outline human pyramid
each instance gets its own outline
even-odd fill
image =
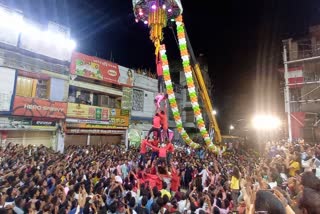
[[[154,102],[156,109],[155,116],[154,114],[153,120],[152,127],[149,131],[145,139],[142,140],[140,147],[140,160],[138,164],[145,165],[146,161],[145,157],[147,151],[147,147],[152,147],[152,152],[151,161],[152,163],[157,156],[158,158],[158,164],[170,166],[170,162],[174,151],[174,147],[171,141],[169,134],[167,114],[167,106],[166,101],[169,95],[164,93],[163,78],[163,74],[161,58],[159,57],[156,62],[157,67],[158,85],[158,95],[155,97]],[[153,138],[154,139],[150,140],[150,135],[153,131]]]

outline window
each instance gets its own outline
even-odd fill
[[[115,98],[114,97],[110,97],[109,95],[109,100],[108,107],[111,108],[115,108]]]
[[[90,94],[92,94],[88,91],[81,91],[76,98],[76,103],[91,105],[92,103],[90,98]]]
[[[32,91],[34,83],[33,79],[28,78],[19,76],[17,79],[16,95],[20,96],[31,97],[32,97]]]
[[[121,108],[121,97],[117,97],[119,98],[115,97],[109,96],[109,102],[107,107],[112,108]]]
[[[28,77],[23,77],[19,76],[17,79],[16,95],[20,96],[29,97],[34,97],[36,93],[37,80],[36,79],[26,78]]]
[[[75,87],[71,86],[70,85],[69,90],[68,102],[75,103],[76,101],[76,93],[77,89]]]
[[[48,81],[46,80],[39,80],[37,81],[36,90],[36,96],[37,98],[46,99],[48,98],[48,89],[47,91]]]
[[[93,106],[98,106],[99,104],[99,95],[94,93],[93,94]]]
[[[301,58],[311,57],[312,55],[312,47],[311,40],[309,39],[305,40],[298,41],[298,57]]]
[[[143,112],[144,110],[144,91],[135,89],[133,89],[133,97],[132,102],[133,100],[132,106],[132,110],[136,111],[140,111]]]
[[[48,87],[49,81],[45,80],[41,80],[25,77],[19,76],[17,79],[16,95],[20,96],[29,97],[35,97],[43,99],[47,99],[48,97]]]
[[[193,110],[190,110],[186,111],[186,121],[185,122],[193,123],[195,120],[194,114]]]

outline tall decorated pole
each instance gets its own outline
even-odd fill
[[[199,130],[206,144],[206,147],[211,151],[218,151],[217,147],[211,142],[210,138],[205,126],[198,100],[192,75],[185,35],[181,14],[182,14],[182,6],[180,0],[133,0],[133,8],[136,19],[136,23],[140,21],[149,26],[150,30],[150,39],[154,42],[156,61],[157,63],[159,58],[159,52],[162,60],[163,75],[170,105],[178,131],[181,135],[186,144],[194,148],[200,147],[198,143],[193,142],[183,127],[183,125],[173,89],[165,46],[161,44],[163,37],[163,28],[166,27],[168,20],[176,19],[178,38],[179,36],[179,46],[188,87],[189,94]]]
[[[182,17],[180,14],[180,16],[176,18],[177,32],[180,52],[183,63],[183,67],[186,80],[190,99],[196,120],[197,126],[205,142],[208,149],[212,151],[213,149],[213,151],[217,150],[217,147],[212,142],[205,126],[205,123],[203,119],[202,114],[199,103],[198,104],[198,99],[195,87],[191,68],[190,61],[190,57],[187,46],[186,38],[183,21],[182,22]]]
[[[163,74],[166,87],[170,106],[173,113],[173,115],[176,125],[178,131],[183,139],[186,143],[188,145],[192,148],[195,149],[195,148],[199,148],[199,144],[193,142],[183,127],[183,126],[180,114],[176,100],[174,92],[169,68],[168,60],[167,58],[165,45],[161,45],[160,52],[163,68]]]

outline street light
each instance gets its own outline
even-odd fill
[[[50,31],[51,30],[44,30],[40,28],[36,25],[30,22],[24,18],[23,14],[13,11],[2,6],[0,6],[0,28],[4,28],[19,33],[21,33],[28,36],[28,39],[37,40],[42,44],[42,42],[52,45],[56,47],[60,50],[72,52],[76,47],[76,41],[72,40],[66,35],[62,33]]]
[[[229,134],[230,136],[232,129],[233,131],[235,127],[232,125],[230,125],[229,130]]]
[[[217,111],[215,110],[213,110],[212,113],[213,115],[217,115]]]
[[[252,124],[253,128],[257,129],[258,130],[274,130],[280,127],[281,123],[280,119],[278,117],[270,115],[255,115],[252,120]]]

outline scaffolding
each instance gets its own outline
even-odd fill
[[[317,42],[317,38],[313,36],[300,40],[293,41],[292,39],[283,40],[283,55],[284,77],[285,82],[284,89],[284,98],[288,124],[288,140],[293,141],[292,130],[292,122],[294,121],[300,123],[303,128],[303,137],[308,141],[313,141],[320,140],[316,133],[318,131],[318,126],[320,123],[319,117],[320,107],[320,43]],[[290,70],[291,69],[300,67],[302,71],[302,75],[297,82],[289,82]],[[300,121],[292,112],[302,112],[305,114],[304,121]],[[299,79],[297,77],[292,79]]]

